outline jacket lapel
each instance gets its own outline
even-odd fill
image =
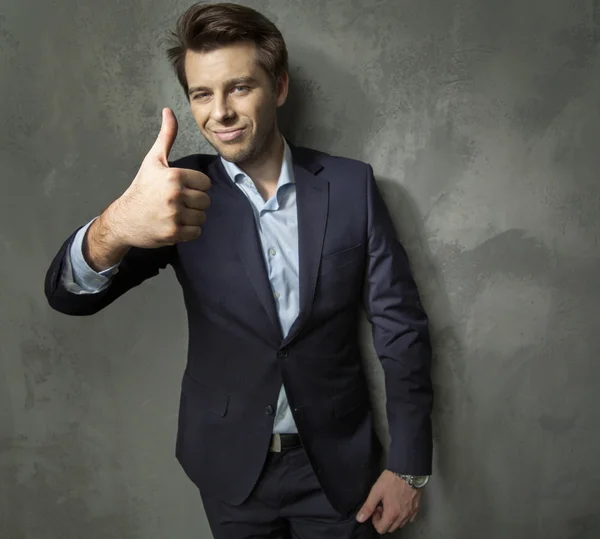
[[[299,269],[299,314],[281,346],[287,345],[298,335],[309,316],[313,302],[324,240],[329,204],[329,184],[325,178],[315,176],[323,167],[313,156],[289,143],[293,158],[293,167],[296,184],[296,192],[298,231]]]
[[[224,192],[231,202],[222,207],[227,207],[229,215],[227,222],[232,224],[229,237],[234,251],[240,259],[246,275],[262,305],[269,322],[269,336],[273,342],[280,343],[283,337],[274,299],[263,254],[261,241],[256,224],[252,206],[244,194],[232,181],[221,163],[220,159],[216,159],[212,167],[213,173],[220,177]]]
[[[288,141],[292,153],[297,207],[299,263],[299,314],[282,343],[283,337],[266,265],[252,207],[243,192],[231,181],[220,160],[216,159],[210,168],[211,177],[219,176],[224,191],[231,200],[231,215],[232,225],[231,236],[234,249],[241,261],[246,274],[264,309],[271,326],[270,336],[281,346],[287,345],[298,335],[309,316],[314,297],[323,245],[329,205],[329,184],[325,178],[315,176],[323,167],[312,154],[294,146]]]

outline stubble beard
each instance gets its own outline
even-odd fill
[[[226,160],[239,165],[239,164],[247,161],[255,156],[257,152],[257,142],[254,138],[241,144],[232,144],[230,145],[225,142],[221,142],[220,148],[215,147],[218,153]]]
[[[226,160],[239,166],[243,164],[251,161],[258,157],[266,148],[273,136],[275,128],[273,127],[266,132],[261,134],[260,133],[253,136],[248,140],[243,142],[242,144],[236,143],[219,142],[219,147],[211,142],[211,144],[218,154]]]

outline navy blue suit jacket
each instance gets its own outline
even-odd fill
[[[204,171],[211,179],[211,203],[202,233],[197,239],[158,249],[131,248],[106,291],[89,295],[70,294],[60,283],[64,257],[76,231],[66,240],[48,269],[44,288],[51,307],[65,314],[80,316],[97,313],[127,291],[171,264],[181,285],[188,317],[189,341],[187,366],[183,375],[175,455],[190,478],[204,492],[235,504],[243,502],[256,482],[267,454],[279,390],[283,382],[298,430],[314,470],[333,506],[345,514],[363,502],[377,476],[382,447],[373,429],[373,415],[358,344],[358,323],[361,304],[372,324],[375,350],[383,363],[391,444],[386,468],[398,473],[430,475],[432,461],[430,347],[427,319],[402,245],[398,242],[390,216],[375,183],[371,166],[361,162],[291,145],[297,194],[300,275],[300,312],[286,339],[282,335],[251,208],[244,194],[230,180],[217,156],[195,154],[170,162],[170,166]]]

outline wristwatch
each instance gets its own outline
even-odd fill
[[[407,482],[411,488],[416,489],[420,489],[424,487],[428,483],[430,476],[419,476],[400,474],[396,474]]]

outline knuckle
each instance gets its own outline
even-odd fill
[[[182,202],[184,198],[184,193],[180,185],[173,184],[168,188],[166,196],[166,201],[169,206],[179,206]]]
[[[178,225],[174,222],[172,222],[166,229],[165,235],[165,239],[172,241],[173,241],[177,238],[179,233],[179,229]]]
[[[179,216],[178,206],[176,205],[176,201],[174,201],[171,205],[170,203],[168,209],[167,207],[167,212],[166,217],[168,221],[171,225],[176,226]]]
[[[180,190],[181,188],[181,182],[180,173],[175,169],[170,169],[165,172],[165,179],[168,185],[173,188]]]
[[[175,207],[177,206],[180,201],[180,193],[170,191],[166,197],[166,203],[169,208],[169,212],[168,216],[173,217],[176,213]]]
[[[170,168],[164,171],[164,177],[167,182],[172,182],[177,180],[178,176],[177,170],[172,168]]]

